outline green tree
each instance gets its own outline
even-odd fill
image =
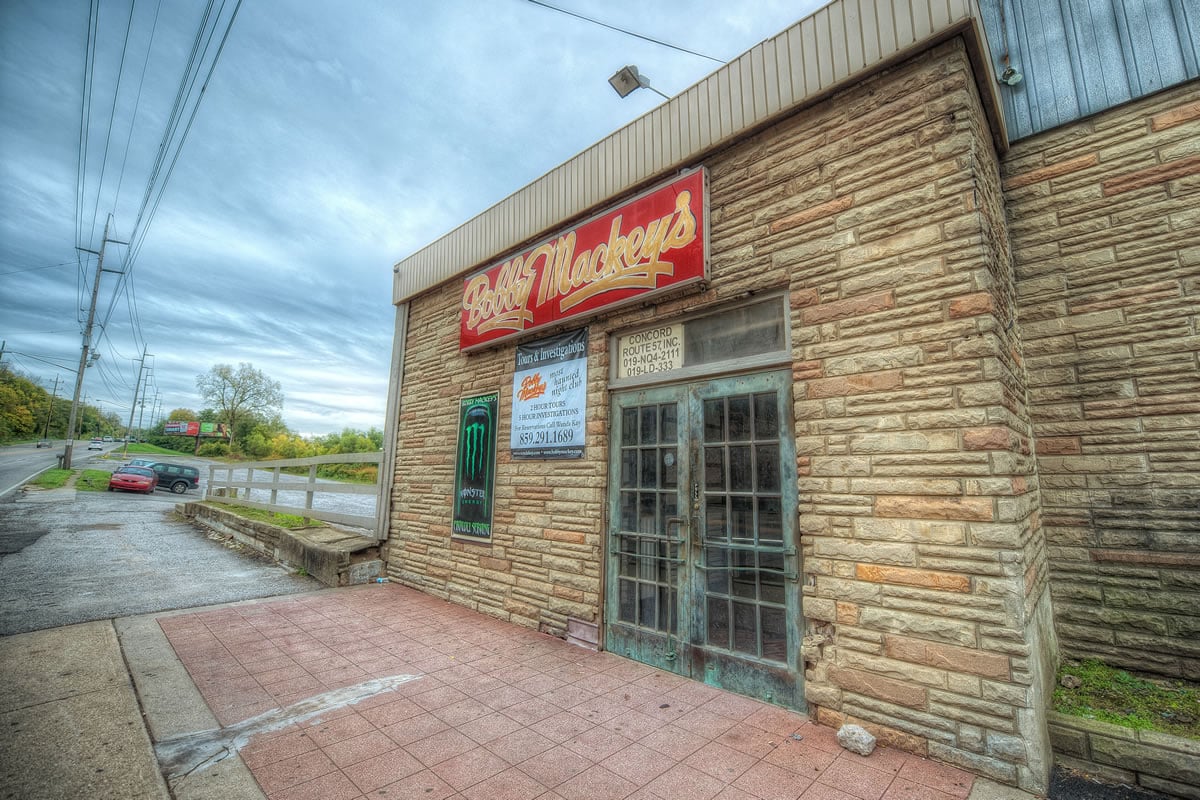
[[[278,415],[283,404],[283,396],[280,383],[272,380],[248,363],[242,361],[236,370],[227,364],[216,364],[209,372],[197,376],[197,388],[203,400],[215,410],[219,421],[227,423],[231,436],[229,444],[233,447],[235,438],[241,433],[240,424],[249,417],[273,414]]]
[[[178,408],[171,411],[167,417],[167,421],[180,421],[184,422],[199,421],[196,412],[190,409],[184,408]]]

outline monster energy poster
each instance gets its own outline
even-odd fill
[[[499,393],[494,392],[486,395],[464,398],[460,402],[460,422],[455,474],[455,495],[452,528],[452,535],[487,541],[491,536]]]

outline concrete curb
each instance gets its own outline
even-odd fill
[[[158,624],[159,618],[195,612],[203,609],[189,609],[176,612],[158,613],[116,620],[117,633],[126,656],[130,675],[136,687],[150,735],[155,742],[185,734],[212,730],[220,727]],[[234,753],[220,762],[200,772],[170,779],[170,788],[173,800],[226,800],[233,797],[251,800],[265,800],[265,796],[238,753]]]
[[[111,621],[101,621],[0,638],[0,686],[4,687],[0,708],[0,781],[9,796],[32,800],[56,800],[63,797],[84,797],[104,800],[170,800],[148,735]]]

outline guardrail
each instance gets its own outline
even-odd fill
[[[368,515],[313,507],[314,495],[373,495],[378,503],[379,477],[374,484],[353,484],[326,480],[318,482],[317,467],[324,464],[363,463],[381,466],[383,454],[379,452],[367,453],[352,453],[227,465],[210,465],[205,499],[225,503],[367,529],[371,536],[378,538],[377,510]],[[277,503],[279,492],[304,493],[304,507]],[[282,472],[283,468],[308,467],[308,478]],[[270,472],[270,480],[256,480],[255,471]],[[253,492],[269,492],[269,500],[265,502],[255,498]],[[246,470],[245,478],[235,478],[233,472]],[[223,472],[225,476],[218,478],[218,472]]]

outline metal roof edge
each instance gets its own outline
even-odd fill
[[[1008,145],[1004,116],[978,0],[835,0],[770,39],[765,40],[700,81],[394,265],[393,303],[399,304],[541,236],[612,199],[695,162],[705,154],[801,108],[813,104],[833,92],[945,40],[962,34],[997,149],[1004,153]],[[873,27],[864,25],[863,8],[874,10]]]

